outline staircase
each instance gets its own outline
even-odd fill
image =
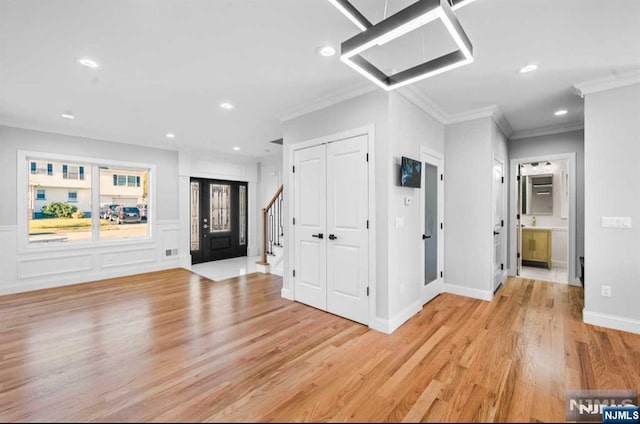
[[[283,271],[284,245],[283,247],[284,237],[284,224],[282,215],[283,205],[283,186],[281,185],[265,208],[262,209],[262,258],[256,263],[263,267],[264,272],[270,273],[278,275],[282,275]]]

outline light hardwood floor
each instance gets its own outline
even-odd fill
[[[440,295],[392,335],[385,335],[336,316],[280,298],[281,277],[255,274],[215,283],[180,269],[74,286],[0,297],[0,421],[453,421],[565,421],[564,392],[569,389],[640,389],[640,336],[586,325],[581,322],[582,292],[580,288],[520,279],[510,279],[491,303],[447,294]]]

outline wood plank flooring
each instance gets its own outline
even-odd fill
[[[565,421],[564,392],[570,389],[640,389],[640,336],[582,324],[582,289],[524,279],[509,279],[491,303],[443,293],[392,335],[381,334],[356,323],[280,298],[281,278],[260,273],[216,283],[182,269],[178,269],[86,284],[0,297],[0,421],[510,421]]]

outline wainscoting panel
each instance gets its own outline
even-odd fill
[[[39,249],[32,251],[18,251],[18,226],[0,226],[0,295],[87,282],[98,280],[179,267],[179,240],[180,232],[178,220],[157,220],[155,224],[154,238],[150,240],[124,240],[120,243],[93,244],[88,246],[60,246],[50,251]]]

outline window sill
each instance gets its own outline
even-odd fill
[[[33,253],[72,251],[78,250],[95,249],[107,249],[116,247],[127,246],[156,245],[157,241],[155,238],[127,238],[108,240],[96,241],[90,240],[84,241],[62,242],[58,241],[46,242],[27,242],[26,245],[22,246],[19,252],[24,254]]]

